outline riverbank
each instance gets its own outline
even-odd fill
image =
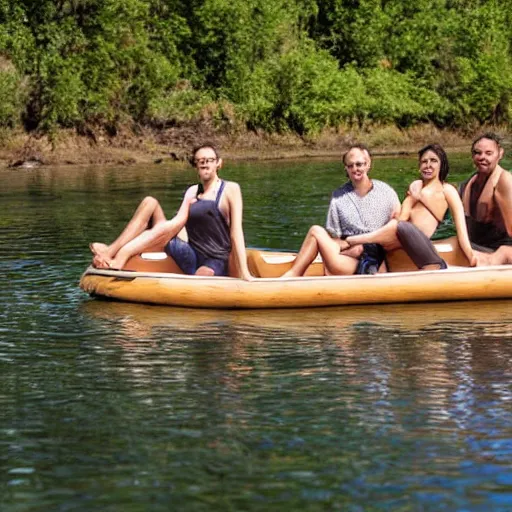
[[[449,152],[467,152],[475,134],[461,134],[451,131],[438,129],[428,124],[404,130],[391,126],[373,128],[369,131],[350,129],[324,132],[314,137],[304,137],[294,134],[274,134],[256,133],[251,131],[228,133],[202,129],[197,126],[170,128],[161,130],[143,129],[122,129],[113,134],[89,129],[80,135],[73,130],[62,130],[52,136],[36,136],[20,132],[1,133],[0,156],[0,166],[77,165],[128,165],[157,162],[186,161],[192,147],[205,141],[213,143],[220,149],[223,157],[230,160],[247,160],[321,158],[335,158],[354,141],[367,143],[375,155],[390,155],[416,153],[420,147],[431,142],[441,143]],[[510,134],[495,128],[509,142]]]

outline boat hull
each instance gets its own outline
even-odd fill
[[[374,275],[323,276],[322,262],[315,262],[308,270],[308,276],[297,278],[278,278],[290,266],[294,255],[251,250],[248,259],[253,275],[270,275],[251,282],[232,277],[217,277],[189,276],[165,271],[170,263],[166,260],[154,262],[133,261],[127,266],[135,270],[101,270],[89,267],[82,276],[80,286],[90,295],[124,301],[199,308],[231,309],[296,308],[365,304],[502,299],[512,298],[512,266],[504,266],[471,268],[458,266],[444,270],[391,272]],[[458,254],[457,250],[447,259],[450,263]],[[403,254],[395,259],[395,268],[396,262],[403,260]]]

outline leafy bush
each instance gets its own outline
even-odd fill
[[[469,119],[473,118],[481,124],[486,122],[501,123],[508,122],[512,119],[511,114],[511,105],[510,101],[512,77],[512,63],[506,58],[498,58],[494,55],[481,54],[475,62],[465,58],[457,58],[459,83],[457,89],[458,95],[453,101],[455,108],[455,123],[462,126],[466,125]]]
[[[439,96],[436,92],[424,87],[411,74],[402,74],[392,70],[377,68],[364,71],[364,81],[367,94],[364,110],[369,119],[383,123],[395,123],[403,127],[409,126],[414,123],[430,119],[436,116],[440,117],[444,115],[450,107],[449,103]]]
[[[203,109],[213,101],[211,97],[208,93],[192,88],[188,83],[180,83],[178,86],[171,90],[151,99],[148,105],[147,118],[149,122],[160,126],[173,125],[196,120],[199,118]]]
[[[423,86],[410,75],[405,75],[392,70],[379,68],[360,71],[350,65],[341,71],[335,60],[326,52],[311,48],[307,51],[296,50],[284,55],[277,61],[260,65],[253,75],[252,86],[242,107],[250,124],[268,130],[288,128],[301,133],[316,133],[327,127],[335,127],[341,124],[358,122],[359,126],[369,122],[382,123],[395,123],[402,126],[408,126],[415,122],[427,120],[435,116],[443,116],[451,105],[435,92]]]
[[[282,130],[291,129],[301,133],[311,133],[318,132],[327,126],[335,126],[344,121],[351,121],[357,116],[359,96],[364,95],[364,87],[361,77],[354,68],[341,71],[336,60],[325,51],[316,49],[309,43],[307,48],[297,48],[269,62],[262,63],[256,68],[247,92],[246,100],[241,106],[250,125],[268,130]]]
[[[249,127],[273,131],[292,130],[302,134],[350,123],[388,123],[403,126],[430,120],[438,126],[463,127],[486,122],[507,123],[512,117],[512,37],[512,3],[495,1],[387,0],[229,0],[63,0],[0,0],[0,125],[16,126],[22,114],[27,128],[51,131],[59,127],[78,127],[90,122],[114,126],[122,119],[161,124],[180,123],[203,118],[208,110],[208,120],[242,118]],[[11,63],[12,69],[2,69],[1,60]]]
[[[15,128],[21,124],[22,116],[24,112],[27,93],[27,88],[21,77],[9,63],[0,59],[0,127],[11,128]]]

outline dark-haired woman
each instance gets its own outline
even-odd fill
[[[94,255],[93,265],[99,268],[122,269],[130,257],[145,251],[165,251],[170,255],[185,274],[212,276],[228,275],[228,261],[232,250],[242,278],[248,280],[253,279],[248,269],[242,222],[242,198],[239,184],[219,179],[218,172],[223,163],[214,145],[206,144],[193,149],[192,162],[198,173],[199,183],[188,188],[178,212],[173,219],[167,220],[159,203],[155,198],[147,197],[141,202],[134,215],[118,238],[109,245],[98,243],[89,244]],[[189,241],[183,240],[176,235],[185,227]]]
[[[419,151],[419,168],[421,179],[415,181],[410,185],[398,219],[394,219],[378,230],[367,234],[347,237],[343,249],[347,249],[351,246],[360,244],[373,243],[381,244],[386,250],[390,250],[402,247],[420,270],[447,268],[446,264],[436,251],[430,239],[443,219],[448,209],[451,211],[456,229],[459,244],[471,266],[476,266],[476,260],[468,236],[463,207],[460,197],[455,187],[445,182],[449,169],[448,158],[443,148],[437,144],[431,144],[426,146]]]

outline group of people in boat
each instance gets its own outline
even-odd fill
[[[473,140],[471,152],[476,172],[457,189],[446,181],[449,171],[448,157],[440,144],[429,144],[418,152],[420,179],[411,182],[402,205],[394,189],[382,181],[370,178],[372,159],[369,149],[364,144],[354,144],[345,153],[342,159],[348,181],[332,193],[325,227],[316,225],[310,228],[292,266],[282,277],[300,277],[320,253],[327,275],[371,274],[385,270],[385,252],[402,247],[420,270],[447,268],[445,263],[430,240],[449,209],[455,226],[459,245],[467,258],[470,266],[512,264],[512,174],[499,166],[504,153],[499,136],[493,133],[486,133]],[[232,253],[240,277],[246,280],[254,279],[248,268],[242,222],[242,196],[238,183],[223,180],[218,176],[223,161],[214,145],[205,144],[194,148],[191,162],[198,171],[199,183],[188,188],[178,212],[171,220],[167,220],[159,202],[154,197],[146,197],[139,205],[130,221],[116,240],[109,245],[97,242],[89,244],[93,255],[93,266],[100,268],[122,269],[130,257],[143,252],[164,250],[187,275],[224,276],[229,274],[229,260]]]

